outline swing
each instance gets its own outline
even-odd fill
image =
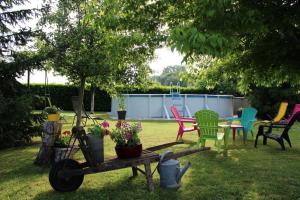
[[[45,69],[45,78],[44,93],[43,100],[44,98],[44,106],[47,107],[47,106],[52,107],[53,105],[51,101],[51,96],[49,86],[48,80],[48,76],[47,69]],[[62,115],[60,115],[61,120],[65,120],[63,121],[67,122],[64,116]],[[60,109],[59,109],[61,113],[64,110]]]
[[[50,97],[50,92],[48,82],[48,78],[47,71],[45,68],[45,79],[44,94],[44,106],[47,107],[47,102],[49,106],[52,107],[52,105]]]

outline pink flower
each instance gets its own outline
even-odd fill
[[[126,138],[127,140],[131,140],[132,138],[132,133],[131,132],[127,132],[126,134]]]
[[[121,125],[121,128],[125,129],[129,129],[130,127],[130,126],[127,122],[123,122]]]
[[[107,128],[109,128],[109,123],[106,121],[104,121],[101,123],[102,127],[106,129]]]

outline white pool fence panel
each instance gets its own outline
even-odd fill
[[[125,98],[126,108],[127,112],[126,117],[128,119],[165,119],[172,118],[173,116],[170,109],[172,105],[176,106],[182,116],[189,117],[194,116],[195,112],[204,109],[208,109],[216,111],[221,118],[232,116],[235,110],[240,106],[249,104],[246,99],[239,97],[237,101],[235,96],[229,95],[217,95],[195,94],[180,94],[177,99],[172,98],[172,95],[168,94],[124,94]],[[118,104],[117,98],[112,98],[111,113],[113,118],[117,118],[117,114]]]

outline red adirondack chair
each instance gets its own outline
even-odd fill
[[[177,142],[179,138],[181,139],[183,135],[184,131],[185,132],[197,131],[198,133],[199,138],[200,136],[200,130],[195,126],[194,125],[196,122],[195,118],[184,118],[180,117],[180,115],[177,110],[176,106],[171,106],[171,111],[175,119],[179,125],[178,133],[176,139]],[[191,123],[193,124],[193,127],[186,127],[184,126],[184,122]]]

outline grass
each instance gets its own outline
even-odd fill
[[[178,191],[159,188],[159,176],[157,171],[154,175],[155,191],[150,193],[146,189],[146,181],[144,176],[140,175],[134,179],[128,179],[131,175],[130,168],[85,176],[84,182],[76,192],[62,194],[54,191],[49,184],[48,179],[49,167],[39,167],[32,164],[39,149],[40,144],[24,147],[13,148],[0,151],[0,199],[98,199],[221,199],[300,199],[300,127],[297,123],[292,129],[290,133],[293,149],[289,148],[284,152],[280,151],[279,144],[269,140],[267,145],[263,147],[261,139],[257,148],[253,148],[253,141],[248,141],[245,145],[239,140],[234,144],[230,141],[228,149],[222,151],[219,155],[215,150],[213,142],[208,142],[207,146],[213,147],[211,151],[203,152],[180,158],[182,166],[191,160],[192,166],[182,178],[182,186]],[[143,130],[140,134],[143,147],[148,147],[174,141],[178,126],[174,121],[142,121]],[[174,151],[193,147],[197,139],[197,133],[185,133],[184,138],[184,143],[170,149]],[[115,155],[113,142],[106,136],[105,141],[105,156]],[[66,118],[68,122],[72,121],[72,116],[67,113]],[[70,129],[71,123],[63,125],[65,129]],[[82,154],[77,154],[76,159],[82,159]],[[152,164],[153,170],[157,164]],[[115,124],[110,119],[111,125]],[[36,137],[36,141],[41,140]]]

